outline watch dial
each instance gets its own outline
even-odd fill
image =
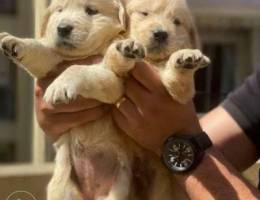
[[[169,142],[171,143],[167,145],[167,152],[166,154],[167,158],[165,158],[167,163],[170,168],[176,171],[182,172],[187,170],[192,166],[194,162],[194,158],[195,154],[194,152],[193,145],[185,140],[178,139],[180,140],[176,140],[173,142]]]

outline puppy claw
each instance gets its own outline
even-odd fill
[[[58,81],[54,81],[47,89],[45,93],[44,98],[45,101],[54,105],[63,104],[61,103],[68,104],[73,101],[76,100],[77,96],[77,91],[73,86],[68,83],[65,83],[65,84]]]
[[[134,41],[134,40],[129,39],[127,40],[126,40],[119,42],[118,43],[116,46],[117,49],[124,57],[132,59],[141,59],[145,58],[145,51],[144,47],[140,44]]]

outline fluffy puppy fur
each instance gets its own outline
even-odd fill
[[[5,33],[0,35],[0,39],[4,53],[37,78],[43,77],[49,72],[55,70],[56,64],[64,60],[73,60],[104,53],[103,63],[86,67],[75,65],[66,70],[48,87],[44,97],[46,101],[54,104],[62,102],[70,102],[80,95],[86,98],[92,98],[108,104],[115,104],[122,96],[124,92],[124,78],[133,67],[136,60],[144,59],[157,66],[163,83],[173,98],[182,103],[186,103],[194,95],[194,86],[193,75],[197,69],[209,63],[209,59],[198,50],[184,49],[197,47],[197,37],[191,16],[184,0],[132,0],[127,7],[130,20],[129,39],[113,42],[106,52],[108,44],[117,37],[124,27],[124,12],[121,2],[117,0],[55,0],[49,9],[42,32],[43,38],[39,40],[17,38]],[[171,175],[161,163],[157,157],[141,148],[114,125],[111,115],[108,114],[99,120],[73,129],[59,139],[55,145],[57,150],[55,171],[48,188],[48,200],[81,200],[85,199],[98,200],[156,200],[160,199],[167,200],[174,199],[178,200],[187,199],[185,195],[172,182]]]
[[[51,71],[55,70],[56,65],[65,60],[76,60],[90,56],[90,55],[103,54],[107,48],[115,38],[119,36],[119,33],[125,31],[125,11],[120,0],[52,0],[51,4],[47,10],[43,22],[41,34],[41,38],[37,40],[33,39],[23,39],[15,37],[7,33],[1,33],[0,38],[2,49],[4,53],[20,66],[26,70],[35,77],[40,78],[44,77]],[[61,35],[66,33],[66,31],[70,33],[67,35]]]

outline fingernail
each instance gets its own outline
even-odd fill
[[[122,97],[116,104],[117,109],[119,109],[122,104],[126,101],[126,97]]]

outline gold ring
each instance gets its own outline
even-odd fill
[[[126,97],[122,97],[116,104],[116,107],[119,109],[123,102],[124,103],[126,101]]]

